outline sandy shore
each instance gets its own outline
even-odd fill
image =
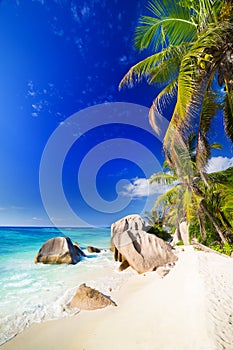
[[[32,326],[7,343],[3,344],[2,349],[33,350],[45,349],[68,350],[117,350],[121,349],[134,350],[204,350],[233,349],[233,259],[219,256],[211,253],[195,252],[192,247],[185,247],[185,251],[179,253],[179,259],[176,265],[166,277],[162,278],[155,272],[132,277],[122,288],[119,292],[112,293],[111,297],[116,302],[118,306],[95,311],[82,311],[76,316],[60,320],[37,324]]]

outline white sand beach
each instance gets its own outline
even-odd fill
[[[135,275],[117,292],[112,293],[111,297],[119,306],[93,311],[82,311],[75,316],[55,321],[51,321],[33,325],[17,336],[2,346],[2,350],[36,350],[40,349],[73,350],[117,350],[121,349],[134,350],[215,350],[222,349],[233,350],[233,259],[210,253],[194,251],[193,247],[189,246],[179,251],[179,260],[169,274],[162,278],[155,272],[139,275]]]

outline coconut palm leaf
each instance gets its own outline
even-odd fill
[[[173,76],[177,76],[180,62],[182,56],[187,49],[186,45],[181,45],[178,47],[169,47],[158,53],[152,55],[141,61],[135,65],[131,67],[129,71],[125,75],[121,81],[119,85],[120,90],[124,85],[132,87],[136,83],[141,82],[142,78],[146,78],[150,84],[157,82],[162,82],[164,83],[169,82],[173,79],[169,73],[169,69]]]
[[[202,30],[208,23],[212,22],[216,23],[217,22],[217,18],[221,8],[222,4],[222,0],[218,1],[214,0],[198,0],[200,1],[195,1],[195,2],[197,6],[198,19],[198,23],[201,23],[200,29]]]
[[[174,125],[170,122],[168,129],[164,139],[163,145],[165,154],[167,159],[169,159],[170,165],[177,175],[177,176],[182,178],[188,174],[191,177],[193,177],[195,168],[187,141],[188,140],[184,135],[181,129]]]
[[[174,175],[179,179],[179,183],[158,198],[155,204],[163,207],[163,212],[167,221],[180,222],[181,218],[191,221],[195,213],[202,216],[199,221],[210,223],[218,234],[222,242],[226,241],[224,234],[224,222],[222,212],[217,208],[224,203],[223,194],[230,191],[229,181],[219,184],[217,191],[212,193],[212,199],[217,211],[212,213],[208,207],[209,203],[205,196],[206,187],[210,192],[214,181],[204,172],[207,161],[214,144],[210,144],[209,135],[213,118],[219,107],[217,102],[219,98],[215,93],[217,77],[220,86],[226,87],[226,93],[222,90],[222,94],[226,95],[224,103],[224,121],[226,131],[229,137],[233,139],[233,41],[233,15],[227,17],[232,1],[212,0],[181,0],[177,3],[170,0],[154,0],[149,3],[149,11],[153,15],[141,17],[135,36],[135,46],[140,50],[151,48],[154,52],[161,51],[140,62],[128,71],[119,86],[126,84],[130,85],[144,78],[151,84],[157,83],[166,85],[155,99],[150,110],[150,122],[155,131],[159,132],[161,128],[160,124],[168,101],[175,97],[175,106],[163,143],[166,161],[172,171],[171,175],[157,174],[153,175],[151,180],[159,183],[170,184]],[[195,142],[196,148],[190,149],[190,137],[194,132],[196,136]],[[231,202],[227,194],[227,201]]]
[[[199,170],[203,170],[206,166],[211,154],[211,149],[215,146],[214,144],[210,145],[208,138],[208,133],[209,133],[212,120],[220,107],[216,101],[217,95],[214,91],[210,90],[211,91],[206,91],[203,99],[201,112],[200,113],[200,119],[198,127],[198,131],[197,145],[195,161],[196,159],[196,165]]]
[[[176,56],[172,56],[169,60],[163,61],[159,64],[151,69],[148,73],[149,77],[148,78],[148,83],[151,84],[160,84],[164,85],[171,82],[172,81],[178,77],[180,61]]]
[[[201,34],[182,60],[178,80],[178,84],[177,103],[170,123],[171,131],[168,128],[168,133],[165,138],[164,147],[169,149],[169,139],[174,135],[173,130],[174,128],[178,129],[185,139],[188,133],[193,132],[192,127],[193,123],[200,118],[201,111],[204,100],[205,93],[210,91],[214,77],[222,60],[219,55],[224,49],[226,37],[228,38],[229,34],[229,29],[233,29],[229,23],[219,25],[211,25]],[[232,125],[231,109],[232,101],[228,95],[228,98],[225,109],[226,120],[225,124],[228,134],[232,136]],[[213,55],[206,52],[206,47],[210,48]],[[203,58],[205,62],[204,66],[199,66],[203,62]],[[210,128],[206,119],[207,124],[205,128]],[[204,142],[202,138],[202,144],[204,147]]]
[[[163,194],[158,197],[155,202],[154,206],[158,208],[159,207],[163,207],[167,208],[172,205],[173,199],[174,198],[176,198],[179,191],[179,185],[176,185],[167,191]]]
[[[152,13],[153,17],[147,16],[142,16],[140,19],[140,26],[136,28],[135,43],[136,48],[141,50],[150,47],[155,51],[157,51],[159,47],[165,48],[169,45],[179,45],[184,42],[190,42],[195,38],[197,31],[197,25],[192,21],[191,16],[190,9],[171,0],[152,0],[148,6],[149,11]]]
[[[156,182],[156,183],[164,185],[169,185],[174,184],[174,183],[177,179],[177,177],[178,176],[167,173],[159,172],[160,173],[153,174],[150,178],[149,182],[152,183]]]
[[[195,117],[197,115],[200,108],[200,104],[201,98],[198,77],[194,75],[197,71],[197,65],[195,61],[192,56],[188,53],[183,57],[180,68],[178,79],[177,101],[170,123],[172,134],[174,128],[178,129],[179,133],[183,132],[183,136],[185,136],[185,131],[189,130],[190,124],[190,119]],[[168,129],[167,140],[171,134]],[[166,139],[165,141],[165,149],[166,147]]]
[[[155,131],[157,135],[161,135],[162,129],[161,131],[161,126],[163,126],[163,112],[167,105],[173,102],[173,100],[177,93],[177,78],[176,78],[168,84],[157,96],[155,100],[154,100],[149,112],[149,121],[152,127]]]
[[[219,95],[216,91],[212,90],[207,90],[205,92],[202,104],[202,108],[200,114],[200,116],[199,129],[206,135],[210,130],[212,120],[215,115],[220,108],[220,104],[216,102],[219,97]]]
[[[208,174],[208,176],[213,183],[227,184],[231,184],[233,187],[233,167],[229,167],[229,168],[223,171],[215,172]]]

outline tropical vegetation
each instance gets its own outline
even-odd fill
[[[132,86],[144,79],[150,84],[159,84],[161,91],[155,98],[150,109],[149,118],[151,125],[159,133],[161,116],[166,113],[167,106],[173,106],[171,118],[164,140],[163,146],[168,172],[153,175],[151,181],[175,185],[157,200],[156,204],[163,213],[163,219],[167,225],[179,225],[180,221],[185,219],[190,225],[190,234],[194,235],[198,228],[200,235],[199,239],[208,244],[215,241],[225,244],[233,239],[232,210],[232,182],[228,180],[232,177],[232,168],[226,173],[207,174],[206,170],[212,149],[221,146],[215,143],[211,127],[217,118],[223,118],[224,129],[228,138],[233,142],[233,0],[181,0],[175,2],[171,0],[151,0],[148,5],[148,15],[140,17],[140,25],[136,28],[135,39],[135,47],[139,50],[151,50],[152,54],[130,68],[120,83],[120,89],[125,85]]]

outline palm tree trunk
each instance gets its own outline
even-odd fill
[[[232,225],[231,224],[227,219],[223,211],[219,210],[218,209],[219,216],[221,221],[224,226],[226,226],[227,230],[228,228],[232,229]]]
[[[177,232],[177,237],[180,242],[182,239],[180,229],[180,222],[177,222],[176,228]]]
[[[211,213],[209,211],[203,199],[202,199],[200,203],[200,207],[207,216],[215,228],[217,232],[218,233],[220,238],[223,243],[227,242],[226,238],[225,238],[223,233],[217,222],[215,220]]]
[[[201,236],[205,241],[206,237],[206,234],[204,222],[202,214],[199,212],[196,214],[198,215],[198,219],[200,228],[200,232]]]
[[[208,182],[204,172],[201,170],[200,169],[200,174],[201,178],[203,181],[205,185],[209,190],[210,186]]]

